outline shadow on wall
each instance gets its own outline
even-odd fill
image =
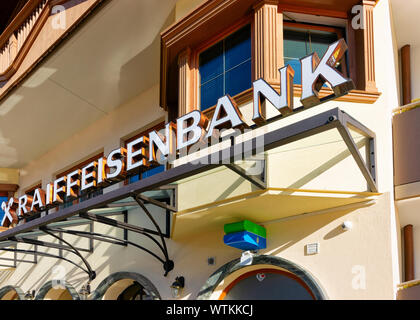
[[[136,96],[145,90],[150,88],[159,83],[160,75],[160,33],[175,21],[175,7],[167,17],[161,28],[150,45],[135,56],[129,61],[121,67],[120,73],[119,88],[120,96],[128,101]],[[158,105],[158,97],[156,97],[156,105],[150,107],[160,108]],[[148,77],[142,76],[142,74],[153,75]],[[135,83],[133,83],[133,79],[136,79]],[[146,60],[148,63],[144,64]]]
[[[276,243],[274,246],[278,248],[270,252],[270,255],[277,255],[319,230],[346,215],[347,215],[356,210],[373,205],[370,201],[369,203],[362,203],[357,208],[342,210],[336,212],[323,214],[306,218],[302,217],[282,223],[283,224],[276,225],[276,234],[282,235],[276,239]],[[342,230],[341,225],[339,225],[334,227],[323,236],[323,240],[330,240],[340,236],[346,232]],[[268,236],[270,233],[270,229],[271,225],[266,226]],[[269,246],[273,247],[273,243]],[[305,219],[304,223],[301,222]]]
[[[66,280],[68,285],[74,287],[78,287],[86,283],[88,279],[87,273],[72,265],[63,261],[46,257],[38,256],[38,264],[31,264],[30,268],[23,274],[21,278],[14,282],[18,286],[24,286],[29,278],[32,278],[35,273],[39,277],[36,279],[31,279],[31,281],[35,280],[32,285],[28,290],[34,290],[37,292],[46,284],[48,279],[54,278],[58,278],[62,275]],[[71,260],[83,264],[79,257],[73,253],[64,251],[63,253],[63,257]],[[79,247],[83,246],[82,242],[84,238],[71,236],[65,240],[73,239],[72,246]],[[57,249],[47,248],[38,248],[44,252],[56,255],[58,254]],[[95,266],[95,270],[99,272],[107,267],[104,262],[102,265]],[[45,261],[49,261],[54,262],[45,271]],[[88,260],[92,253],[83,253],[84,257]],[[95,243],[94,251],[100,244],[97,240]],[[18,263],[18,268],[24,264],[27,263]],[[53,242],[56,240],[49,239],[45,241]],[[32,255],[27,259],[33,259]],[[25,259],[25,255],[21,258]],[[64,270],[60,268],[64,266]]]
[[[292,184],[287,187],[288,188],[298,189],[305,185],[314,179],[322,174],[336,165],[340,162],[351,156],[350,150],[346,148],[346,150],[341,152],[321,165],[311,172],[304,176],[299,179]],[[368,152],[367,143],[369,139],[362,139],[355,144],[359,150],[363,148]],[[366,159],[368,159],[370,155],[366,154]]]
[[[88,275],[75,266],[61,260],[57,260],[46,257],[38,257],[38,263],[32,265],[28,268],[22,263],[18,263],[18,268],[21,267],[27,268],[26,272],[16,281],[13,279],[13,283],[20,286],[26,285],[29,278],[32,284],[28,291],[36,290],[36,299],[41,300],[45,298],[49,300],[73,300],[78,298],[78,294],[76,289],[87,283],[88,279]],[[127,270],[138,270],[139,265],[146,266],[145,269],[155,271],[162,268],[158,275],[163,276],[164,271],[161,263],[146,253],[136,248],[130,246],[126,247],[104,243],[99,241],[94,241],[94,253],[82,253],[90,263],[92,267],[99,276],[92,286],[92,290],[96,289],[100,282],[105,280],[101,273],[107,268],[111,274]],[[123,230],[110,227],[102,234],[123,238]],[[59,285],[56,279],[55,282],[49,279],[58,278],[57,270],[62,270],[65,288],[54,288],[55,284]],[[83,238],[69,235],[66,240],[73,239],[72,245],[76,247],[81,247]],[[82,264],[80,258],[69,252],[64,252],[62,256],[75,262]],[[94,255],[98,255],[104,258],[102,263],[89,259]],[[53,254],[57,254],[56,249],[49,249],[43,248],[41,251]],[[159,254],[159,251],[150,240],[149,249]],[[145,288],[152,287],[152,285],[146,285],[140,282]],[[129,278],[138,281],[139,276]],[[133,241],[133,234],[128,237]],[[153,287],[153,293],[158,291]],[[54,262],[50,266],[48,262]],[[33,279],[34,275],[36,275],[37,279]],[[33,258],[31,255],[28,259]],[[145,279],[144,283],[148,284]]]
[[[215,199],[215,201],[219,201],[227,199],[232,193],[244,183],[244,179],[242,177],[238,176],[238,178],[219,196]],[[261,190],[260,188],[252,184],[251,187],[251,192]]]

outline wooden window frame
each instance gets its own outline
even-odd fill
[[[19,189],[19,185],[15,184],[0,184],[0,193],[2,193],[7,194],[7,195],[9,198],[14,196],[15,192]]]
[[[250,25],[251,29],[251,80],[255,81],[254,68],[255,61],[254,58],[254,23],[252,15],[248,15],[230,26],[223,32],[205,41],[194,49],[192,51],[192,57],[191,61],[192,69],[192,79],[191,95],[190,99],[191,103],[191,110],[200,110],[200,84],[199,61],[199,55],[206,50],[217,44],[245,26]],[[216,104],[203,111],[204,114],[208,116],[213,115]],[[241,97],[252,89],[252,84],[251,87],[233,96],[235,100]]]
[[[130,138],[124,140],[123,144],[124,148],[127,148],[127,144],[133,141],[142,136],[147,136],[148,138],[149,133],[153,131],[158,131],[164,128],[165,128],[165,122],[163,121],[164,122],[159,122],[159,123],[139,133]],[[125,185],[129,184],[129,180],[131,177],[131,176],[124,179],[124,185]]]
[[[26,189],[24,193],[27,195],[29,195],[33,196],[36,189],[38,189],[42,188],[42,183],[39,183],[34,186]]]
[[[346,19],[346,36],[348,47],[348,58],[346,62],[350,78],[354,81],[356,89],[344,96],[337,98],[337,101],[344,101],[360,103],[375,103],[381,94],[376,88],[373,34],[373,9],[376,4],[374,0],[346,0],[346,7],[326,4],[322,6],[315,1],[298,0],[291,6],[290,1],[274,0],[213,0],[205,2],[161,33],[160,106],[168,111],[169,121],[173,121],[178,117],[198,108],[197,84],[198,80],[196,75],[197,70],[196,49],[225,36],[235,23],[251,15],[253,46],[253,81],[257,78],[263,78],[275,88],[279,88],[278,68],[282,67],[283,47],[283,38],[282,34],[284,21],[283,12],[290,12]],[[365,25],[364,29],[354,30],[350,24],[354,16],[350,9],[357,4],[362,6]],[[252,100],[252,88],[235,97],[237,103],[241,104]],[[321,98],[331,94],[332,90],[328,88],[322,88],[320,94]],[[300,96],[302,87],[296,86],[294,92],[294,96]],[[211,113],[210,107],[206,112]]]
[[[100,158],[104,156],[104,152],[101,152],[85,160],[80,162],[69,169],[67,169],[57,174],[56,173],[55,179],[57,179],[69,174],[70,173],[78,169],[81,169],[88,164],[99,159]],[[79,203],[80,201],[81,194],[80,193],[78,198],[73,200],[72,203],[74,205]],[[59,209],[57,206],[56,210],[58,211]]]

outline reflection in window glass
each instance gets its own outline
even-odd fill
[[[284,32],[284,59],[285,65],[289,65],[295,70],[294,84],[301,84],[301,70],[300,59],[312,53],[316,52],[321,60],[329,45],[338,40],[338,36],[337,33],[318,30],[298,28],[285,27]]]
[[[205,110],[217,103],[217,99],[227,94],[233,96],[251,87],[251,29],[249,24],[247,26],[237,31],[232,34],[203,52],[199,56],[200,94],[200,106],[201,110]]]
[[[164,165],[160,165],[144,172],[141,175],[142,179],[144,179],[152,176],[158,173],[165,171],[165,167]],[[140,179],[140,175],[136,174],[138,175],[131,176],[129,179],[129,183],[132,183],[137,181]]]

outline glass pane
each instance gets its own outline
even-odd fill
[[[306,30],[302,31],[288,30],[284,30],[284,54],[285,58],[296,58],[300,59],[308,54],[308,35]]]
[[[73,200],[67,199],[67,196],[64,196],[63,199],[64,203],[63,205],[59,207],[61,209],[71,207],[73,204]]]
[[[225,39],[225,69],[226,71],[251,58],[251,29],[249,25],[239,30]]]
[[[201,53],[199,57],[199,66],[200,80],[200,84],[203,84],[217,76],[223,73],[223,43],[222,41]]]
[[[227,72],[226,74],[225,83],[226,89],[225,94],[228,94],[233,97],[235,95],[243,91],[248,89],[252,87],[251,70],[251,60],[246,61],[248,62],[243,63]]]
[[[165,167],[164,165],[160,165],[160,166],[154,168],[147,171],[142,174],[142,179],[144,179],[148,177],[150,177],[158,173],[165,171]]]
[[[310,35],[310,51],[309,53],[315,52],[318,54],[319,58],[322,58],[326,51],[329,45],[333,43],[338,40],[338,38],[336,33],[326,32],[315,32],[317,33],[311,32]]]
[[[218,99],[218,98],[223,96],[223,75],[221,75],[214,79],[201,86],[200,91],[200,102],[201,110],[203,111],[216,104]]]
[[[301,84],[301,70],[300,59],[314,52],[316,52],[320,58],[322,58],[330,44],[338,40],[338,35],[334,32],[330,32],[315,30],[291,28],[284,30],[284,47],[285,65],[291,65],[295,72],[294,84]]]
[[[293,68],[295,72],[294,77],[294,84],[301,84],[301,67],[300,60],[296,59],[292,59],[286,58],[283,60],[285,61],[285,65],[289,65]]]

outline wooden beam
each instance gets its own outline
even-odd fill
[[[401,63],[402,83],[403,105],[407,105],[407,104],[411,103],[412,99],[411,84],[411,68],[410,49],[410,45],[406,45],[401,48]]]
[[[0,192],[15,192],[19,189],[19,185],[15,184],[0,184]]]

